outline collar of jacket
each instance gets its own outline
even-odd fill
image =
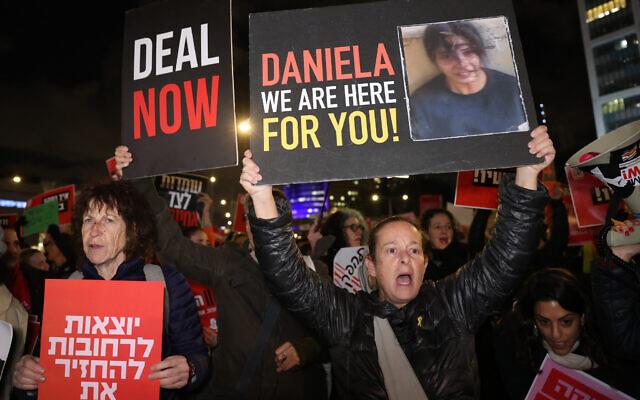
[[[112,279],[113,280],[144,280],[144,273],[143,269],[144,265],[144,261],[142,257],[134,257],[134,258],[127,260],[120,265]],[[99,280],[104,280],[104,278],[98,274],[96,267],[90,261],[85,259],[81,265],[80,269],[84,276],[84,279]]]
[[[378,296],[378,291],[375,291],[367,295],[367,296],[372,306],[372,314],[381,318],[386,318],[389,322],[397,338],[399,343],[403,346],[413,341],[414,339],[414,331],[412,328],[411,317],[413,313],[415,299],[400,309],[387,301],[380,301]]]

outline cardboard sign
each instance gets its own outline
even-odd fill
[[[0,227],[4,229],[10,228],[14,228],[18,218],[18,214],[0,214]]]
[[[207,191],[209,179],[202,176],[190,174],[173,174],[159,176],[155,178],[155,185],[159,195],[166,201],[170,212],[181,227],[185,228],[192,227],[200,226],[200,216],[197,210],[198,202],[198,193]]]
[[[210,287],[204,285],[192,280],[188,279],[192,292],[193,292],[201,324],[203,328],[210,328],[217,332],[217,308],[213,291]]]
[[[65,398],[96,399],[159,399],[159,380],[148,380],[150,367],[161,360],[162,343],[164,286],[160,282],[71,280],[45,280],[44,311],[40,361],[47,374],[47,380],[39,386],[38,398],[46,400],[60,399],[60,394],[64,392]]]
[[[70,224],[72,219],[75,193],[75,185],[69,185],[67,186],[63,186],[38,195],[30,199],[27,203],[27,208],[33,207],[52,201],[57,201],[59,213],[59,224],[62,225]]]
[[[253,157],[261,168],[262,182],[270,184],[311,182],[515,166],[537,162],[527,149],[529,122],[536,119],[512,5],[508,0],[475,1],[471,0],[427,1],[408,0],[401,2],[390,1],[322,8],[253,14],[250,18],[250,101],[251,119],[257,128],[250,139]],[[479,75],[492,77],[486,81],[505,83],[484,106],[474,100],[443,107],[442,100],[453,95],[444,87],[425,100],[419,98],[420,88],[445,76],[436,72],[431,76],[421,75],[429,63],[432,70],[436,68],[426,55],[421,36],[428,30],[442,27],[444,23],[472,24],[479,33],[489,62]],[[434,127],[432,137],[419,132],[428,125]],[[486,84],[481,91],[482,98],[494,90]],[[463,119],[475,126],[468,130],[459,123]],[[502,106],[493,103],[499,98],[506,101]]]
[[[604,383],[584,372],[564,367],[556,363],[547,356],[546,356],[541,366],[541,372],[536,377],[525,399],[526,400],[563,400],[586,399],[609,400],[632,400],[632,397],[616,390]]]
[[[584,228],[603,225],[607,212],[612,193],[611,189],[594,176],[572,167],[566,166],[565,171],[577,221],[579,227]]]
[[[59,208],[57,202],[47,202],[37,206],[25,209],[24,214],[26,222],[23,229],[23,233],[25,236],[37,233],[45,232],[50,224],[59,225]]]
[[[172,0],[155,3],[127,12],[125,19],[122,78],[122,140],[136,159],[124,172],[125,179],[163,174],[207,169],[238,164],[234,104],[231,41],[231,18],[230,1],[190,0],[182,1]]]
[[[457,173],[456,189],[454,201],[454,205],[458,207],[467,207],[483,209],[497,209],[498,203],[498,187],[504,173],[504,171],[488,170],[476,170],[474,171],[462,171]]]
[[[360,247],[353,247],[343,248],[339,250],[334,259],[333,272],[333,281],[336,286],[345,289],[351,293],[355,293],[362,290],[370,291],[367,278],[366,268],[364,264],[364,259],[368,252],[368,247],[362,246]]]
[[[13,336],[13,329],[12,325],[5,321],[0,320],[0,380],[3,375],[4,367],[8,359],[11,348]],[[19,358],[19,355],[15,356]]]

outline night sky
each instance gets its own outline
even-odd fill
[[[69,183],[81,183],[89,179],[106,175],[104,160],[110,156],[120,137],[120,79],[122,36],[124,11],[148,2],[115,2],[89,3],[43,2],[2,2],[0,32],[0,88],[1,92],[0,123],[2,139],[0,143],[0,178],[4,181],[19,173],[28,182],[49,187]],[[562,164],[574,152],[595,138],[595,132],[576,2],[572,0],[516,0],[514,4],[535,102],[543,102],[549,118],[550,130],[559,152],[557,163]],[[248,114],[248,28],[247,13],[285,9],[315,7],[347,3],[335,1],[234,1],[234,43],[236,94],[236,111],[239,121]],[[215,171],[216,176],[229,175],[228,182],[237,182],[237,170],[225,172]],[[240,140],[241,150],[248,146],[246,140]]]

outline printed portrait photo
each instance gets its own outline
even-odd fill
[[[505,17],[488,18],[460,20],[398,27],[398,31],[403,59],[403,72],[409,112],[411,137],[417,141],[506,133],[530,130],[522,97],[507,21]]]

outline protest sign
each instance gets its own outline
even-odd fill
[[[568,246],[579,246],[593,242],[594,235],[598,233],[599,227],[581,228],[579,227],[570,195],[565,195],[563,198],[563,203],[567,211],[567,215],[569,227],[569,233]]]
[[[204,285],[192,280],[188,279],[189,284],[194,295],[195,300],[201,325],[204,328],[210,328],[217,332],[217,308],[213,291],[210,287]]]
[[[454,199],[454,205],[458,207],[467,207],[483,209],[497,209],[498,203],[498,188],[504,172],[492,170],[477,170],[473,171],[462,171],[457,174],[455,198]]]
[[[336,255],[333,262],[333,281],[336,286],[345,289],[351,293],[355,293],[362,290],[369,292],[370,290],[367,277],[367,272],[364,263],[364,259],[368,253],[368,247],[362,246],[360,247],[349,247],[340,249]]]
[[[426,210],[433,209],[442,208],[442,195],[432,194],[430,195],[420,195],[419,202],[419,215],[422,216]]]
[[[55,280],[46,280],[40,362],[47,375],[47,380],[39,385],[38,398],[45,400],[60,400],[62,392],[69,399],[159,399],[159,380],[148,380],[151,366],[161,361],[163,318],[163,304],[164,288],[161,282],[77,280]]]
[[[118,176],[117,167],[116,168],[117,162],[116,164],[115,156],[110,158],[104,161],[109,175],[110,177],[114,178]]]
[[[18,214],[0,214],[0,227],[4,229],[9,228],[14,228],[18,218]]]
[[[155,177],[155,185],[159,195],[164,198],[172,215],[181,227],[186,228],[200,226],[200,216],[198,212],[198,193],[207,191],[209,181],[206,177],[190,174],[174,174]]]
[[[33,197],[27,203],[27,208],[34,207],[49,202],[57,201],[59,213],[59,224],[62,225],[70,224],[72,219],[75,191],[75,185],[68,185],[51,190]]]
[[[611,189],[594,176],[572,167],[566,166],[565,170],[574,210],[577,218],[577,223],[580,228],[584,228],[603,225],[611,197]]]
[[[37,233],[46,232],[49,225],[53,224],[58,226],[59,222],[59,210],[57,202],[47,202],[36,206],[25,209],[24,215],[26,222],[23,229],[23,235],[29,235]]]
[[[235,232],[246,232],[247,228],[245,214],[245,206],[244,202],[245,196],[238,193],[235,205],[233,222],[232,229]]]
[[[125,19],[122,78],[122,142],[135,157],[135,161],[124,172],[125,179],[163,174],[207,169],[237,164],[237,151],[232,69],[230,1],[192,0],[179,1],[171,0],[151,4],[127,12]]]
[[[588,374],[582,371],[564,367],[556,363],[547,356],[546,356],[541,366],[540,371],[536,376],[525,400],[564,400],[587,399],[610,400],[633,400],[630,396],[616,390]]]
[[[12,325],[5,321],[0,320],[0,380],[3,375],[4,367],[8,359],[11,348],[13,337],[13,330]]]
[[[535,121],[535,113],[511,2],[504,0],[475,1],[459,0],[446,2],[409,0],[401,2],[391,1],[323,8],[252,14],[250,18],[250,99],[251,119],[257,128],[250,139],[253,157],[260,166],[264,184],[294,183],[505,167],[532,163],[536,160],[528,151],[530,121]],[[492,99],[507,99],[504,107],[491,105],[492,110],[469,110],[463,105],[446,108],[426,106],[430,115],[423,124],[421,113],[426,110],[416,93],[431,80],[419,73],[429,61],[422,43],[422,36],[429,28],[436,29],[446,22],[474,25],[485,43],[490,66],[478,74],[501,77],[508,84]],[[448,123],[454,124],[462,119],[481,122],[472,130],[456,127],[443,127]],[[434,136],[427,138],[417,131],[426,126],[434,126]],[[427,120],[441,114],[445,117],[442,124]],[[483,86],[481,96],[489,95],[492,89]],[[438,95],[429,99],[439,103]],[[419,47],[420,57],[412,50]]]

